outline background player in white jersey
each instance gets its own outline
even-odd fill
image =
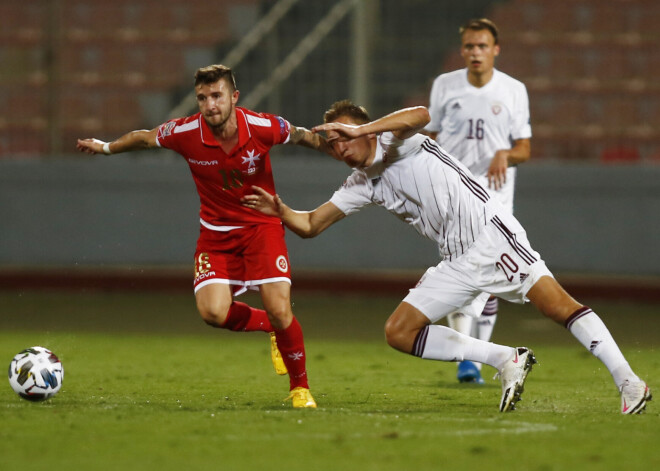
[[[489,188],[507,209],[513,213],[513,207],[516,166],[530,159],[530,143],[531,133],[528,95],[525,84],[494,68],[495,58],[500,52],[497,26],[489,19],[473,19],[460,27],[461,44],[461,55],[465,61],[465,68],[440,75],[434,80],[429,102],[431,121],[424,130],[441,146],[465,165],[483,186]],[[485,306],[481,316],[473,321],[473,317],[461,312],[453,313],[448,316],[449,325],[460,332],[472,335],[483,340],[489,340],[497,317],[499,300],[492,296]],[[457,376],[460,382],[483,382],[480,373],[481,365],[467,361],[459,363]]]
[[[502,385],[501,411],[511,410],[522,392],[525,379],[535,361],[532,351],[523,347],[514,348],[479,340],[434,323],[454,311],[468,305],[485,292],[515,302],[531,301],[544,315],[563,325],[608,368],[621,394],[622,414],[640,413],[652,396],[647,385],[635,375],[599,316],[569,296],[556,281],[539,256],[530,246],[524,230],[512,214],[506,210],[478,183],[467,169],[429,138],[417,133],[429,122],[429,114],[424,107],[404,109],[371,122],[366,111],[348,101],[334,103],[324,117],[325,124],[311,129],[315,132],[325,131],[335,157],[355,170],[329,201],[312,211],[295,211],[284,204],[280,197],[254,186],[256,194],[243,196],[243,205],[273,216],[279,216],[287,227],[302,237],[314,237],[336,222],[368,205],[382,206],[423,235],[437,243],[444,260],[439,265],[430,268],[388,319],[385,328],[387,341],[393,348],[422,358],[445,361],[468,360],[483,362],[496,368],[501,375]]]

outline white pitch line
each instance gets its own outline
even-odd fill
[[[335,440],[339,437],[343,439],[355,440],[364,439],[382,439],[384,435],[395,434],[397,439],[420,438],[433,438],[457,436],[489,435],[498,434],[549,433],[558,431],[558,427],[553,424],[538,424],[527,422],[509,422],[499,422],[503,425],[511,425],[511,428],[505,427],[478,429],[457,430],[453,428],[445,430],[437,430],[433,432],[423,433],[393,430],[394,427],[385,426],[380,433],[353,433],[345,434],[340,432],[336,433],[311,433],[305,432],[289,433],[277,436],[270,434],[258,435],[250,434],[250,439],[260,441],[279,441],[295,439],[300,440]],[[227,440],[244,441],[245,436],[225,435],[220,438]]]

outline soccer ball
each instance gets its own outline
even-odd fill
[[[62,364],[56,355],[44,347],[35,346],[24,350],[17,354],[10,363],[8,375],[11,387],[19,396],[27,400],[36,402],[45,400],[53,396],[60,390],[64,374]]]

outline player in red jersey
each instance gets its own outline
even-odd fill
[[[242,206],[240,201],[255,185],[275,194],[269,151],[273,145],[290,143],[301,145],[330,153],[324,139],[306,129],[294,126],[279,116],[255,112],[236,106],[239,96],[232,70],[224,65],[212,65],[196,70],[194,86],[200,112],[188,117],[170,120],[151,130],[134,130],[111,142],[105,142],[95,139],[78,139],[77,150],[92,154],[112,154],[150,148],[166,147],[182,155],[189,165],[200,199],[200,232],[195,255],[195,293],[197,308],[204,321],[212,326],[237,331],[262,331],[271,333],[271,351],[276,372],[290,376],[290,396],[294,407],[317,407],[309,389],[302,329],[291,311],[290,292],[290,268],[281,219]],[[265,310],[257,309],[233,299],[249,288],[259,290]]]

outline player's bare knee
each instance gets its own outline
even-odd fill
[[[282,305],[278,306],[272,306],[265,310],[270,321],[274,328],[279,330],[286,329],[291,323],[293,318],[293,314],[290,307],[287,305]]]
[[[290,297],[290,286],[288,283],[280,282],[279,283],[265,284],[260,287],[263,305],[269,320],[275,329],[280,330],[286,329],[291,323],[293,319],[293,315]]]
[[[406,349],[407,343],[408,345],[406,332],[402,329],[400,323],[395,320],[394,318],[390,317],[385,325],[385,335],[388,345],[397,350],[405,352],[410,351]]]
[[[226,320],[226,313],[223,315],[217,312],[209,310],[201,310],[199,311],[203,321],[207,324],[213,327],[221,328],[224,324]]]
[[[204,322],[211,326],[221,328],[224,324],[227,318],[229,306],[225,306],[220,303],[210,303],[201,301],[197,301],[197,305],[198,311]]]

